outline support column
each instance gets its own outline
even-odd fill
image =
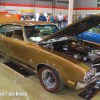
[[[68,17],[68,25],[72,23],[73,10],[74,2],[74,0],[69,0],[69,4]]]
[[[55,13],[56,8],[55,10],[55,8],[57,0],[53,0],[53,15],[55,16],[56,11]]]
[[[3,2],[4,4],[3,0],[2,1],[2,7],[1,8],[3,12]]]

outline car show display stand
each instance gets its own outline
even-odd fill
[[[90,86],[88,87],[78,95],[78,96],[87,100],[92,100],[94,96],[95,97],[100,91],[100,89]]]
[[[34,75],[34,73],[24,67],[19,65],[12,62],[6,62],[2,63],[4,64],[11,69],[24,76],[24,77],[28,77],[29,76]]]

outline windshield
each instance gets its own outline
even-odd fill
[[[37,25],[35,26],[25,26],[25,32],[27,41],[33,41],[38,42],[42,40],[51,35],[59,30],[59,28],[55,25]]]

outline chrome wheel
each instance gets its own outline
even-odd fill
[[[55,88],[56,84],[56,79],[54,74],[51,70],[47,69],[46,69],[42,71],[41,76],[42,81],[44,85],[47,89],[51,89]]]

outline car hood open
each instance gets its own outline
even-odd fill
[[[99,24],[100,22],[100,15],[93,15],[86,17],[79,20],[71,24],[60,30],[53,34],[41,41],[41,42],[46,41],[50,39],[53,39],[59,37],[57,38],[64,36],[71,37],[76,36],[81,33],[93,27],[94,26]]]

